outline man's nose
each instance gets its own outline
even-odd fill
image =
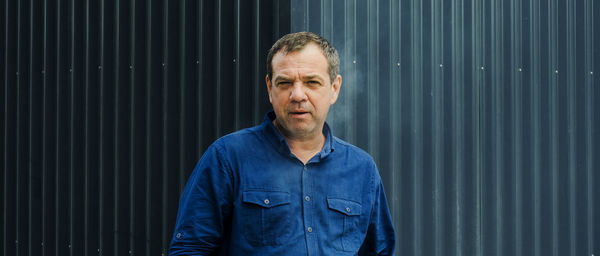
[[[296,82],[293,87],[291,91],[290,98],[293,101],[301,102],[307,99],[307,97],[305,89],[301,82]]]

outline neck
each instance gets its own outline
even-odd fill
[[[320,136],[316,136],[315,138],[307,139],[301,139],[285,138],[289,146],[292,151],[296,150],[307,151],[315,151],[317,152],[321,150],[324,144],[325,140],[325,136],[321,133]]]
[[[305,164],[313,157],[323,148],[325,141],[325,136],[322,132],[322,129],[320,129],[318,134],[303,136],[296,136],[285,134],[274,119],[273,123],[280,133],[284,138],[288,144],[291,152],[300,160]]]

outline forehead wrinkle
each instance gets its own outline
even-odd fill
[[[301,77],[306,80],[315,79],[324,80],[324,79],[320,74],[317,73],[313,74],[308,74]]]
[[[311,72],[312,73],[305,74],[301,74],[300,70],[297,72],[289,72],[292,73],[297,73],[292,75],[287,75],[283,72],[280,73],[275,76],[274,81],[276,83],[283,80],[284,81],[290,81],[295,80],[299,78],[301,80],[310,80],[314,79],[322,81],[325,81],[325,77],[324,79],[320,74]]]
[[[318,46],[307,45],[304,49],[297,51],[290,52],[286,51],[281,51],[274,55],[273,60],[272,59],[274,81],[280,80],[279,76],[287,79],[294,80],[299,79],[304,80],[317,78],[323,81],[328,80],[329,73],[327,60],[323,53],[320,49],[311,49]]]

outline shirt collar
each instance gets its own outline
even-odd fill
[[[274,111],[269,111],[271,112],[266,113],[262,126],[265,137],[278,151],[286,155],[292,155],[288,144],[285,139],[273,125],[273,121],[276,117]],[[334,151],[334,142],[333,135],[331,129],[327,123],[325,122],[323,129],[323,133],[325,136],[325,141],[322,150],[316,155],[317,157],[310,160],[309,163],[317,161],[317,162],[325,158]]]

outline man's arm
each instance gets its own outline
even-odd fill
[[[383,185],[380,179],[377,179],[375,194],[375,202],[371,214],[367,235],[359,251],[359,256],[382,255],[393,255],[395,246],[395,235],[393,225],[389,211]]]
[[[217,145],[213,144],[204,154],[190,177],[180,200],[177,220],[170,248],[169,255],[211,255],[218,250],[223,239],[224,228],[231,214],[232,202],[232,179],[229,167]]]

